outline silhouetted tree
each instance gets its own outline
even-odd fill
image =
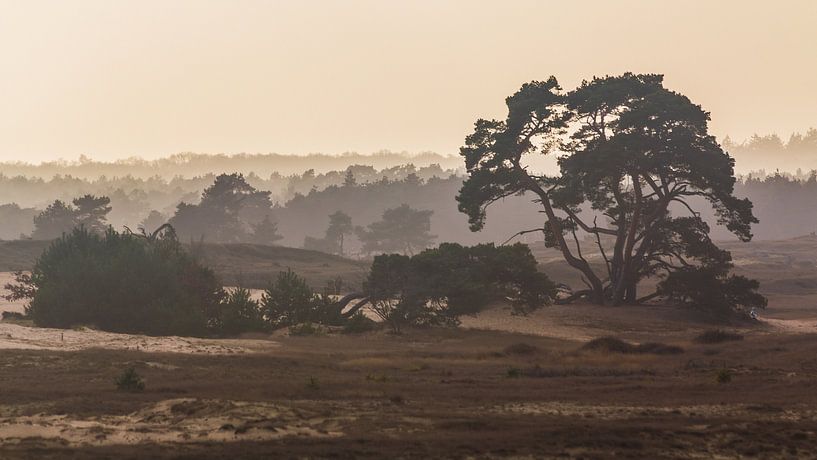
[[[400,207],[385,210],[381,220],[370,224],[367,229],[357,228],[358,237],[363,245],[362,251],[368,254],[390,252],[399,252],[403,254],[414,254],[417,250],[421,250],[431,245],[436,237],[430,233],[430,218],[434,211],[424,210],[416,210],[403,203]]]
[[[167,217],[159,211],[153,210],[141,221],[138,227],[144,230],[149,233],[154,231],[167,222]]]
[[[252,237],[252,241],[257,244],[272,245],[284,237],[278,233],[277,223],[274,221],[267,214],[259,223],[252,225],[253,230]]]
[[[326,231],[326,240],[333,242],[334,247],[337,247],[337,253],[344,256],[344,244],[345,236],[353,234],[354,230],[352,223],[351,217],[347,214],[341,211],[337,211],[329,216],[330,221],[329,226]]]
[[[348,187],[353,187],[357,185],[357,181],[351,168],[352,167],[348,168],[347,168],[344,179],[343,186]]]
[[[32,238],[38,240],[48,240],[60,237],[64,233],[70,232],[75,227],[76,221],[75,210],[69,205],[60,200],[56,200],[34,218],[34,230],[32,234]]]
[[[97,233],[104,233],[107,227],[107,214],[111,211],[110,198],[104,196],[98,197],[87,194],[73,200],[73,204],[76,208],[74,212],[75,218],[75,225],[82,226],[92,232]]]
[[[303,248],[332,254],[344,255],[344,241],[346,235],[353,234],[355,230],[352,224],[351,217],[342,211],[337,211],[329,216],[329,225],[323,238],[317,238],[305,236]]]
[[[589,288],[581,293],[600,305],[639,302],[636,287],[643,278],[658,275],[668,279],[674,273],[694,266],[706,268],[714,264],[719,268],[705,272],[726,291],[742,281],[724,276],[731,265],[731,258],[712,244],[699,213],[690,206],[690,198],[704,199],[712,206],[719,222],[745,242],[751,239],[750,225],[758,220],[753,216],[751,201],[734,197],[734,160],[722,150],[708,130],[709,114],[680,94],[664,89],[662,75],[626,75],[593,79],[564,95],[555,78],[523,85],[517,93],[507,99],[508,115],[505,121],[479,119],[461,150],[469,174],[457,198],[460,210],[467,214],[473,231],[483,228],[487,207],[502,198],[522,193],[532,193],[545,216],[545,226],[520,232],[543,232],[547,246],[558,248],[569,265],[580,271]],[[538,175],[525,165],[530,156],[542,153],[554,155],[557,150],[564,153],[558,158],[559,176]],[[603,266],[592,266],[581,247],[580,231],[590,235],[597,246]],[[692,214],[688,217],[672,217],[670,204]],[[582,209],[593,208],[591,219],[580,216]]]
[[[202,192],[201,202],[197,205],[182,203],[178,204],[176,213],[169,221],[181,236],[197,238],[201,236],[219,242],[238,242],[250,240],[252,225],[259,223],[269,214],[272,204],[269,197],[270,192],[260,191],[249,185],[240,173],[218,175],[213,184]]]

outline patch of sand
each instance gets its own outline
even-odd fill
[[[65,415],[40,415],[4,418],[0,419],[0,445],[14,444],[35,439],[55,440],[72,446],[89,445],[114,445],[148,443],[182,443],[216,441],[224,442],[239,441],[260,441],[290,436],[309,437],[334,437],[342,435],[341,426],[342,418],[328,418],[301,408],[297,410],[268,403],[189,399],[173,399],[163,401],[140,411],[125,416],[109,415],[80,419]]]
[[[141,335],[111,333],[88,329],[70,330],[30,327],[0,322],[0,349],[24,349],[74,351],[95,348],[127,350],[134,350],[146,352],[159,352],[209,354],[230,354],[269,350],[280,346],[277,342],[265,340],[229,339],[207,339],[171,336],[156,337]]]
[[[808,334],[817,333],[817,319],[785,319],[763,318],[759,320],[765,323],[780,331],[787,333],[800,334]]]

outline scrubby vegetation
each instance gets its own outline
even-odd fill
[[[129,392],[142,392],[145,388],[145,384],[144,380],[137,372],[134,367],[129,367],[122,372],[116,379],[114,382],[118,390]]]
[[[38,259],[31,274],[17,274],[17,283],[9,286],[12,299],[31,299],[26,311],[37,326],[67,328],[77,325],[92,325],[106,331],[170,335],[178,334],[205,335],[216,327],[223,291],[212,270],[206,268],[184,251],[171,228],[150,238],[109,230],[102,234],[94,233],[84,228],[77,228],[53,242]]]
[[[702,333],[695,337],[695,342],[706,344],[715,344],[730,341],[739,341],[744,339],[743,335],[735,332],[731,332],[720,329],[716,329],[712,330],[709,330]]]
[[[225,291],[225,295],[219,306],[219,313],[216,319],[217,323],[213,324],[214,328],[224,335],[234,335],[246,332],[262,332],[268,329],[268,325],[261,310],[259,302],[251,298],[251,292],[247,289],[241,286]]]
[[[684,353],[681,347],[661,343],[651,342],[639,344],[633,344],[614,337],[602,337],[590,341],[583,345],[581,349],[587,351],[594,351],[608,353],[635,354],[646,354],[667,355]]]
[[[451,243],[444,243],[437,248],[424,251],[412,257],[396,254],[382,255],[375,258],[364,288],[365,298],[371,303],[373,311],[397,333],[405,325],[457,324],[459,316],[477,313],[493,301],[509,299],[517,312],[524,313],[540,307],[550,302],[555,295],[555,286],[546,275],[537,270],[536,262],[527,246],[520,244],[497,247],[491,244],[466,247]]]
[[[178,240],[172,226],[165,225],[150,234],[119,233],[109,228],[103,235],[79,227],[52,243],[37,261],[31,273],[17,273],[16,282],[8,286],[10,300],[28,299],[27,314],[37,326],[68,328],[78,325],[89,325],[106,331],[168,335],[235,335],[246,332],[261,332],[288,327],[293,335],[323,332],[323,326],[341,326],[344,333],[364,332],[375,328],[374,322],[362,314],[363,307],[369,308],[396,333],[408,326],[457,325],[461,315],[475,314],[495,300],[510,301],[517,312],[525,313],[550,302],[555,294],[554,284],[541,272],[527,246],[520,244],[498,247],[487,245],[465,247],[455,244],[444,244],[411,257],[397,254],[378,256],[373,263],[362,291],[337,298],[344,283],[339,279],[330,280],[324,293],[317,294],[304,279],[291,270],[281,272],[268,285],[259,302],[253,299],[249,290],[241,287],[225,290],[213,272],[185,250]]]

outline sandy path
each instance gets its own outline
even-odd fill
[[[280,346],[277,342],[265,340],[227,339],[222,340],[169,336],[158,337],[139,335],[110,333],[87,329],[71,330],[30,327],[0,322],[0,349],[25,349],[73,351],[94,348],[133,350],[148,352],[194,353],[213,354],[230,354],[269,350]]]

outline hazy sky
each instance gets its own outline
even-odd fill
[[[336,1],[78,0],[72,1],[0,0],[0,160],[73,159],[82,154],[103,160],[138,155],[152,158],[182,151],[217,152],[339,153],[352,150],[366,153],[382,149],[455,153],[477,117],[504,117],[503,101],[525,81],[555,75],[567,89],[588,77],[627,71],[665,73],[668,86],[684,93],[712,112],[714,133],[740,139],[756,132],[777,132],[784,136],[817,125],[817,1],[610,1]]]

